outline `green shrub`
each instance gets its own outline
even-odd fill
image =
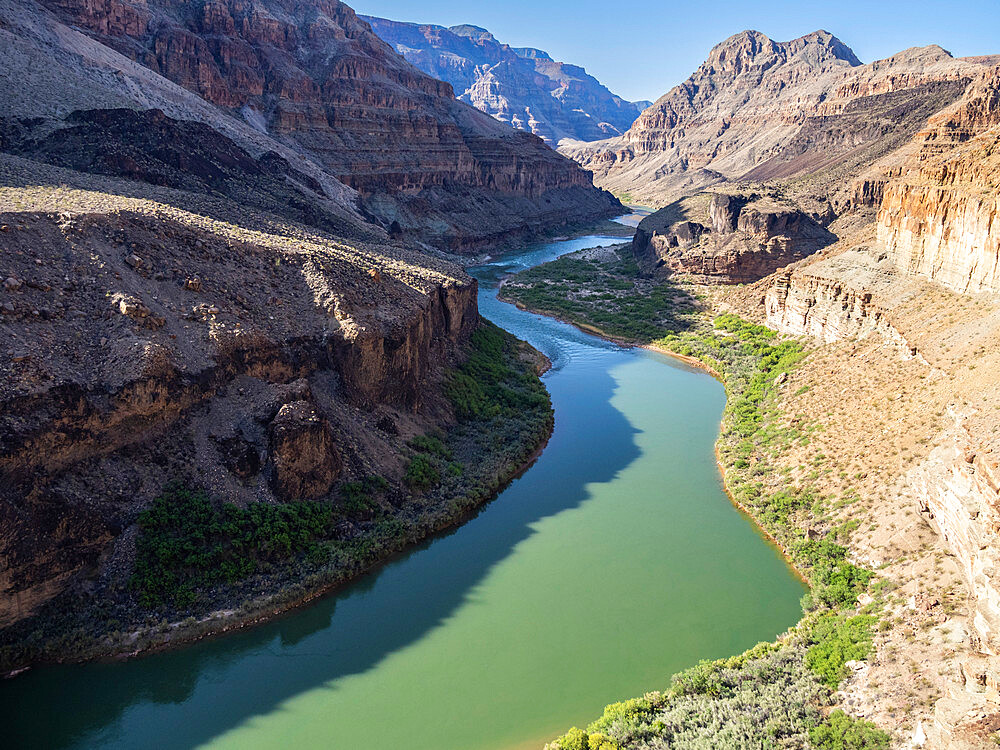
[[[618,745],[604,735],[597,733],[588,733],[574,726],[554,743],[559,750],[620,750]]]
[[[871,722],[851,717],[839,709],[832,712],[825,722],[811,730],[809,734],[810,741],[817,750],[888,750],[891,740],[890,735],[880,729]]]
[[[467,358],[448,378],[445,385],[445,393],[452,403],[459,419],[463,421],[489,420],[502,416],[515,417],[524,412],[550,411],[550,401],[544,386],[528,365],[516,370],[512,363],[517,362],[518,340],[486,320],[472,334]]]
[[[610,705],[602,717],[583,730],[575,728],[554,743],[561,750],[572,748],[670,748],[674,750],[732,749],[804,746],[810,729],[820,722],[821,716],[817,706],[826,696],[826,690],[805,665],[803,646],[778,647],[773,644],[762,644],[742,655],[714,662],[705,662],[674,677],[670,691]]]
[[[418,451],[435,455],[448,459],[452,458],[452,451],[439,438],[427,435],[422,435],[416,437],[409,441],[409,446]]]
[[[333,514],[331,507],[317,503],[300,503],[277,505],[258,503],[244,509],[231,504],[215,504],[205,494],[177,487],[168,487],[139,518],[140,534],[137,541],[137,556],[131,583],[143,607],[152,608],[165,604],[187,607],[194,603],[202,589],[221,583],[236,583],[252,575],[261,565],[290,559],[299,554],[313,551],[317,541],[329,534]]]
[[[441,478],[438,470],[427,456],[419,454],[412,458],[407,467],[404,479],[405,483],[413,490],[425,491],[439,484]]]
[[[819,618],[810,633],[811,645],[806,654],[806,661],[811,670],[830,688],[835,689],[847,674],[846,661],[867,659],[872,647],[872,630],[877,618],[869,615],[861,615],[850,617],[829,612]]]

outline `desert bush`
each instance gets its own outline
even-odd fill
[[[834,710],[824,723],[810,730],[809,736],[811,744],[818,750],[888,750],[891,743],[891,737],[871,722],[851,717],[840,710]]]
[[[812,629],[809,638],[811,644],[806,655],[806,661],[810,669],[829,687],[835,689],[847,674],[846,662],[853,660],[865,660],[872,649],[872,629],[878,619],[870,615],[848,616],[831,612],[820,617]]]
[[[430,459],[421,453],[411,459],[407,467],[404,478],[405,483],[413,490],[425,491],[437,485],[441,479],[440,473]]]
[[[140,534],[137,543],[137,556],[131,584],[143,606],[151,608],[164,604],[186,607],[194,603],[202,589],[221,583],[235,583],[252,575],[261,565],[287,560],[300,553],[309,552],[321,538],[329,534],[333,513],[329,506],[317,503],[298,503],[278,505],[259,503],[243,508],[230,504],[215,503],[203,493],[172,485],[139,517]]]

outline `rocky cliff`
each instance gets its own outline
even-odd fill
[[[563,140],[594,141],[623,134],[650,102],[628,102],[615,95],[581,67],[555,61],[542,50],[513,48],[498,41],[485,29],[467,25],[451,27],[405,23],[363,16],[375,32],[407,60],[426,73],[451,84],[460,99],[516,128],[534,133],[553,145]]]
[[[649,216],[641,222],[633,239],[632,248],[641,269],[648,274],[655,273],[682,274],[702,281],[728,283],[746,283],[756,281],[831,244],[836,238],[812,217],[793,205],[755,196],[751,199],[739,195],[709,194],[707,207],[704,201],[692,201],[689,209],[685,203],[671,205]]]
[[[888,182],[877,220],[878,240],[901,271],[927,277],[959,292],[1000,291],[1000,155],[1000,68],[981,75],[958,105],[934,118],[919,135],[911,156],[898,171],[899,176]]]
[[[996,425],[1000,395],[995,375],[1000,329],[997,300],[998,239],[995,226],[1000,186],[996,157],[1000,124],[999,70],[986,65],[975,72],[960,98],[925,122],[909,143],[877,160],[855,182],[859,205],[874,204],[879,210],[871,223],[846,233],[837,244],[770,277],[748,291],[743,302],[755,305],[776,330],[826,341],[812,388],[828,385],[833,399],[844,399],[851,424],[846,443],[854,444],[867,435],[892,464],[880,485],[891,487],[875,506],[883,515],[894,502],[904,509],[892,521],[891,538],[908,542],[920,533],[899,519],[916,514],[933,530],[963,586],[963,607],[954,619],[938,614],[939,631],[932,630],[915,656],[925,665],[944,662],[932,713],[913,708],[913,744],[962,750],[986,746],[1000,724],[1000,667],[997,662],[1000,613],[996,564],[1000,547]],[[913,592],[904,608],[926,617],[942,601],[940,565],[921,575],[917,561],[931,558],[926,552],[916,555],[900,578]],[[884,696],[895,677],[890,666],[893,645],[880,652],[881,681],[869,687]],[[860,384],[884,378],[892,384],[873,397]],[[879,462],[862,460],[861,479]],[[884,553],[867,552],[876,560]]]
[[[416,413],[433,394],[432,377],[478,323],[474,283],[460,270],[416,255],[301,233],[273,233],[201,216],[169,205],[170,190],[155,200],[115,196],[114,184],[94,183],[66,171],[51,176],[105,191],[2,188],[3,284],[0,329],[2,416],[0,420],[0,554],[4,558],[0,625],[28,614],[79,576],[86,576],[119,545],[139,510],[161,489],[166,477],[189,480],[221,498],[241,503],[326,497],[342,469],[394,454],[390,439],[373,427],[381,414]],[[6,184],[34,169],[29,161],[0,164]]]
[[[647,109],[623,136],[587,146],[569,146],[563,150],[594,172],[596,183],[610,190],[629,192],[636,198],[661,206],[683,195],[721,182],[743,180],[758,181],[809,175],[812,184],[825,172],[827,182],[842,187],[865,166],[906,143],[923,125],[928,117],[960,97],[969,77],[981,70],[986,61],[956,59],[938,46],[908,50],[886,60],[863,66],[850,49],[829,33],[822,30],[788,42],[775,42],[759,32],[745,31],[717,45],[694,74]]]
[[[310,500],[338,508],[343,484],[378,475],[402,506],[409,437],[455,424],[453,410],[442,392],[445,370],[460,362],[479,320],[475,282],[460,269],[416,250],[433,244],[462,249],[614,211],[618,202],[592,187],[588,175],[529,134],[516,132],[454,99],[449,85],[423,75],[392,52],[345,6],[109,2],[98,0],[40,3],[0,1],[0,404],[0,659],[31,661],[20,648],[40,611],[52,645],[63,635],[47,613],[66,596],[99,608],[128,595],[140,515],[173,479],[242,508]],[[363,533],[364,514],[329,531],[343,540]],[[428,519],[424,535],[445,521]]]
[[[359,192],[362,209],[387,229],[445,247],[460,249],[599,215],[608,215],[618,208],[613,198],[593,188],[589,175],[547,148],[539,138],[510,129],[454,99],[451,86],[424,74],[400,58],[347,6],[335,0],[307,6],[286,0],[151,3],[116,0],[52,0],[43,4],[67,25],[85,30],[92,38],[189,91],[266,136],[309,158],[330,176]],[[16,24],[24,15],[24,6],[10,11]],[[125,94],[141,100],[142,91]]]

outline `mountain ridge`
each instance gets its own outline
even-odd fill
[[[372,16],[362,16],[377,34],[416,67],[451,84],[457,97],[503,122],[538,135],[551,144],[567,139],[591,141],[622,133],[632,124],[647,102],[630,103],[615,95],[580,66],[555,61],[545,50],[528,47],[515,48],[501,42],[485,29],[467,24],[449,27],[393,21]]]
[[[873,160],[887,137],[901,143],[914,135],[928,115],[957,98],[961,81],[974,75],[986,62],[954,58],[938,45],[905,50],[891,57],[863,65],[850,48],[830,32],[820,30],[780,43],[757,31],[747,30],[731,36],[713,47],[690,77],[661,96],[622,136],[591,144],[563,143],[559,149],[592,171],[598,185],[659,206],[704,187],[741,179],[770,163],[794,161],[787,149],[808,131],[836,129],[833,119],[853,111],[843,123],[852,133],[827,154],[829,164],[855,158],[858,149],[869,149]],[[953,94],[920,88],[950,82],[956,85]],[[867,124],[859,107],[883,112]],[[874,97],[891,97],[898,101],[884,108]],[[910,107],[900,105],[901,91],[910,91]],[[933,111],[924,112],[926,102]]]

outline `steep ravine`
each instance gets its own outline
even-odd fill
[[[797,618],[802,585],[781,557],[733,507],[721,489],[712,449],[725,396],[720,385],[704,374],[652,352],[622,348],[497,301],[492,283],[509,268],[593,243],[593,237],[530,248],[477,270],[482,312],[545,352],[554,365],[545,378],[557,414],[553,437],[532,468],[459,529],[399,557],[337,595],[243,633],[120,663],[41,667],[0,685],[0,715],[15,742],[58,747],[103,747],[117,744],[183,746],[242,747],[251,742],[281,745],[294,733],[304,747],[409,747],[424,750],[491,750],[540,745],[569,722],[582,720],[612,699],[636,692],[694,659],[739,651],[787,626]],[[60,722],[36,722],[30,704],[61,715]],[[631,613],[627,637],[622,637],[622,612]],[[590,598],[602,591],[600,607]]]

